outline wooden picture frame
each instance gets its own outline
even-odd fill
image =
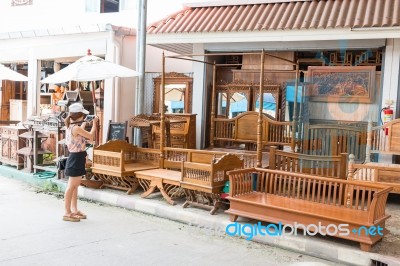
[[[375,66],[309,66],[307,75],[309,84],[309,93],[310,101],[331,102],[371,103],[373,101],[373,97],[375,84]]]

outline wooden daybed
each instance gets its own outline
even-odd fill
[[[124,141],[118,140],[114,140],[108,142],[93,149],[93,155],[92,174],[103,183],[101,187],[108,187],[117,189],[126,190],[129,195],[136,190],[139,185],[134,173],[141,170],[159,168],[160,153],[159,150],[143,148],[139,148]]]
[[[166,158],[161,159],[160,168],[135,172],[135,175],[138,179],[140,186],[145,190],[141,197],[148,197],[156,191],[160,191],[168,203],[175,205],[174,198],[178,197],[184,193],[186,197],[186,201],[182,207],[186,207],[190,205],[200,207],[211,209],[211,214],[214,214],[221,205],[221,199],[220,195],[223,187],[228,179],[226,172],[233,169],[239,168],[243,168],[244,160],[235,155],[222,152],[218,152],[202,150],[171,148],[165,148]]]
[[[349,155],[348,174],[349,172],[348,179],[351,179],[388,185],[393,187],[393,193],[400,193],[400,164],[393,164],[390,162],[379,162],[379,156],[384,155],[400,155],[400,119],[397,119],[383,125],[373,127],[370,121],[368,125],[368,132],[365,161],[363,164],[357,163],[356,164],[354,155]],[[375,156],[375,162],[371,162],[371,155]]]
[[[307,226],[311,224],[326,226],[333,224],[348,224],[349,234],[345,235],[330,233],[331,235],[359,242],[362,250],[367,251],[388,232],[385,228],[385,222],[390,216],[385,214],[385,208],[388,195],[393,188],[377,184],[335,179],[268,169],[253,168],[233,171],[229,172],[230,186],[230,191],[229,195],[230,207],[226,212],[230,215],[230,219],[234,222],[240,216],[267,222],[295,225],[295,223]],[[372,235],[358,229],[363,226],[368,227],[379,225],[382,229],[383,235]],[[327,233],[323,230],[318,233]],[[356,233],[351,231],[355,229]]]

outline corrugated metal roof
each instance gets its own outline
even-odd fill
[[[306,1],[286,2],[242,5],[199,7],[186,8],[164,19],[149,26],[147,31],[149,34],[168,33],[224,32],[243,31],[291,30],[355,28],[369,28],[392,27],[400,26],[400,0],[314,0]]]

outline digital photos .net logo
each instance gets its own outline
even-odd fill
[[[322,225],[320,221],[318,224],[310,224],[306,225],[295,222],[293,225],[289,224],[283,225],[281,221],[277,224],[262,225],[260,221],[256,224],[249,224],[247,223],[243,224],[236,222],[227,225],[225,229],[225,233],[230,236],[244,236],[246,240],[252,240],[256,235],[265,236],[276,236],[299,235],[309,235],[313,236],[317,234],[325,236],[347,236],[352,233],[361,236],[373,236],[378,235],[383,236],[383,227],[379,226],[370,226],[372,227],[361,226],[357,228],[349,229],[349,224],[337,224]]]

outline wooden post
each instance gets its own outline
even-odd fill
[[[214,148],[214,144],[215,126],[215,108],[216,90],[216,63],[214,60],[213,71],[213,79],[212,86],[211,105],[211,117],[210,136],[210,147],[213,148]]]
[[[273,146],[271,148],[270,146],[269,157],[269,169],[274,169],[272,170],[276,169],[276,148],[277,147]]]
[[[352,154],[349,155],[348,171],[348,175],[347,180],[353,180],[353,176],[354,166],[355,160],[354,162],[355,156]],[[347,208],[351,208],[352,199],[353,191],[352,193],[353,188],[353,185],[347,184],[347,195],[346,206]]]
[[[353,180],[353,176],[355,160],[355,156],[352,154],[350,154],[349,157],[348,168],[348,172],[347,179],[349,180]]]
[[[298,88],[299,70],[299,64],[297,60],[296,69],[295,87],[294,98],[294,103],[293,120],[292,136],[291,151],[294,152],[295,150],[296,141],[297,137],[296,135],[297,131],[297,106]]]
[[[365,157],[366,155],[365,162],[365,163],[369,163],[371,159],[371,155],[372,141],[372,121],[370,120],[368,121],[367,132],[367,137],[366,152]]]
[[[265,53],[264,55],[264,50],[263,48],[261,55],[261,63],[260,78],[259,99],[259,115],[258,119],[257,136],[257,167],[262,167],[262,142],[263,134],[262,136],[263,129],[262,125],[263,105],[263,98],[264,68],[264,61]]]
[[[165,55],[163,51],[162,56],[162,75],[160,91],[160,102],[159,106],[160,110],[160,168],[164,168],[164,155],[165,129],[165,116],[164,112],[165,112],[164,106],[165,102]]]
[[[340,175],[341,179],[346,180],[347,166],[347,153],[341,153],[340,156]]]

